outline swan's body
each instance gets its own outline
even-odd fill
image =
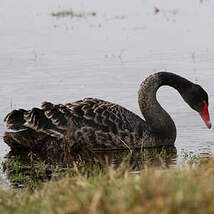
[[[8,128],[15,130],[23,130],[18,133],[9,135],[7,134],[4,140],[12,147],[11,142],[20,146],[22,145],[21,138],[25,147],[37,145],[39,140],[44,142],[39,146],[44,146],[48,142],[52,140],[56,142],[60,142],[66,137],[70,142],[70,146],[74,148],[78,147],[79,145],[89,147],[94,150],[124,149],[131,148],[154,147],[164,145],[174,145],[176,137],[176,128],[174,122],[166,111],[161,107],[156,98],[156,91],[163,85],[168,85],[173,87],[180,93],[183,98],[192,108],[200,113],[205,122],[209,128],[211,127],[208,110],[205,106],[208,106],[208,97],[206,92],[199,86],[177,75],[166,72],[159,72],[148,77],[141,85],[138,93],[139,97],[139,105],[145,121],[135,114],[119,105],[98,99],[90,98],[86,98],[82,100],[64,105],[54,105],[45,101],[41,106],[41,109],[37,108],[30,110],[25,110],[21,109],[13,111],[6,116],[5,121]],[[34,140],[27,145],[26,141],[29,141],[29,136],[25,137],[28,131],[35,134]]]

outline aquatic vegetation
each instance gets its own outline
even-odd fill
[[[50,179],[50,171],[49,166],[44,162],[46,161],[37,160],[33,162],[33,163],[27,160],[23,160],[21,156],[14,156],[12,157],[7,159],[6,161],[2,162],[2,166],[3,170],[7,175],[7,176],[10,181],[12,187],[17,188],[29,187],[32,188],[41,184],[41,183]]]
[[[97,15],[96,12],[92,11],[94,12],[75,12],[71,9],[69,10],[64,10],[56,12],[52,12],[51,15],[57,17],[75,17],[80,18],[90,16],[95,16]]]

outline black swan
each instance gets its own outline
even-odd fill
[[[176,137],[176,128],[174,122],[166,111],[161,107],[156,98],[156,93],[160,86],[167,85],[173,87],[178,91],[184,100],[191,108],[199,113],[208,128],[211,128],[211,124],[208,109],[208,95],[202,87],[182,77],[172,73],[166,72],[161,72],[151,75],[141,83],[138,93],[138,100],[141,112],[145,119],[145,121],[135,114],[119,105],[99,99],[93,98],[88,98],[63,105],[61,104],[57,105],[47,102],[43,102],[40,108],[34,108],[31,110],[23,110],[25,109],[14,110],[6,116],[4,120],[8,129],[16,130],[16,132],[5,132],[4,141],[13,149],[28,148],[30,147],[39,149],[48,145],[56,146],[61,144],[65,138],[68,139],[71,148],[78,148],[78,146],[88,147],[94,150],[108,150],[134,148],[142,148],[174,145]],[[55,144],[49,143],[54,141]]]

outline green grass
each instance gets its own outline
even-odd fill
[[[100,213],[122,214],[135,213],[204,213],[213,213],[214,205],[214,159],[206,159],[204,160],[197,160],[197,166],[193,168],[188,167],[181,170],[175,169],[146,168],[138,175],[134,175],[130,173],[131,169],[125,162],[117,168],[110,166],[103,168],[94,166],[90,169],[90,173],[86,173],[86,168],[73,167],[72,172],[67,173],[59,179],[52,179],[33,191],[26,189],[22,191],[16,191],[12,190],[6,191],[0,188],[0,213],[19,213],[23,214],[34,213],[89,213],[93,214]]]

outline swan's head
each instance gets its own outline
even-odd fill
[[[209,103],[208,100],[208,95],[204,89],[200,86],[196,84],[194,84],[189,87],[182,93],[182,96],[187,103],[188,103],[191,108],[198,112],[208,128],[211,128],[211,124],[210,119],[208,108]]]

